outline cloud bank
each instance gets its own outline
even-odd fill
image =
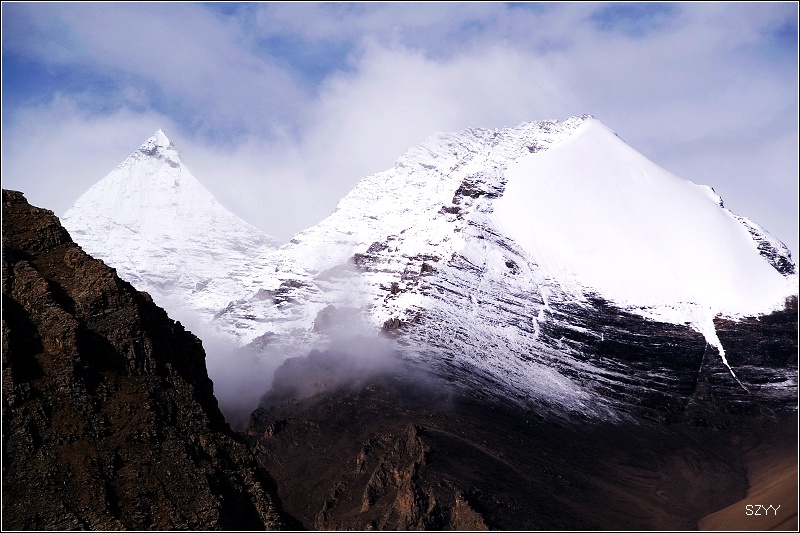
[[[653,162],[686,179],[713,186],[731,210],[754,220],[798,252],[798,122],[797,3],[686,3],[408,4],[404,3],[94,4],[3,3],[3,123],[2,168],[4,187],[23,190],[33,202],[63,214],[90,185],[103,177],[158,128],[165,129],[193,173],[228,208],[266,232],[283,239],[322,220],[362,176],[390,168],[398,156],[435,132],[475,127],[507,127],[526,121],[592,113]]]

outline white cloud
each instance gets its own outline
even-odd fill
[[[541,62],[510,50],[494,47],[448,62],[436,61],[405,49],[387,49],[375,44],[363,55],[357,73],[337,76],[326,84],[310,113],[315,119],[298,142],[288,138],[269,143],[252,139],[232,152],[226,153],[210,147],[196,147],[203,174],[211,183],[209,187],[227,205],[242,206],[249,221],[284,239],[293,233],[317,223],[334,209],[337,202],[364,176],[391,168],[395,160],[408,149],[438,131],[454,131],[469,127],[504,127],[535,118],[567,118],[571,104],[565,102],[569,91],[560,88]]]
[[[207,131],[217,128],[252,130],[259,134],[268,134],[301,116],[309,92],[278,66],[253,54],[240,28],[222,22],[196,4],[126,4],[124,8],[114,4],[78,3],[59,7],[53,4],[20,6],[14,16],[28,21],[29,31],[40,39],[27,38],[11,45],[12,50],[49,65],[84,69],[109,78],[123,87],[123,92],[140,96],[142,92],[126,85],[135,84],[150,90],[151,106],[174,115],[186,114],[195,126]],[[102,101],[108,96],[98,92],[95,97]],[[52,53],[54,45],[59,53]]]

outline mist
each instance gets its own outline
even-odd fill
[[[341,336],[332,339],[328,347],[321,350],[315,349],[306,355],[288,358],[276,369],[270,388],[262,398],[260,405],[266,407],[283,403],[287,401],[303,399],[325,391],[334,390],[346,387],[357,389],[370,380],[382,375],[395,376],[405,372],[405,366],[390,340],[374,335],[357,334],[349,337]]]
[[[243,346],[215,329],[214,325],[178,300],[158,298],[157,304],[168,310],[172,319],[179,319],[186,328],[201,339],[206,355],[206,366],[220,410],[231,427],[237,431],[244,429],[254,411],[308,398],[320,393],[345,389],[355,391],[365,386],[378,383],[391,387],[401,396],[410,400],[436,401],[440,406],[447,404],[452,394],[449,384],[432,372],[431,361],[422,362],[419,356],[394,341],[395,332],[384,331],[366,320],[363,306],[331,304],[320,310],[307,330],[293,333],[267,336],[271,339],[258,345]]]
[[[247,346],[241,347],[235,345],[230,341],[206,334],[202,339],[206,354],[206,362],[208,373],[214,384],[214,392],[221,410],[226,420],[234,430],[239,430],[246,425],[252,412],[258,407],[260,399],[270,387],[276,370],[283,361],[279,358],[265,357],[256,350]]]
[[[449,404],[451,393],[449,385],[433,374],[430,360],[420,365],[421,360],[414,350],[398,344],[394,338],[395,333],[379,328],[367,322],[361,308],[329,305],[318,312],[311,331],[320,342],[307,352],[287,358],[274,371],[271,385],[261,399],[259,408],[269,409],[318,395],[341,391],[357,393],[367,387],[378,386],[390,389],[396,393],[396,397],[411,401],[435,402],[439,405]]]
[[[179,322],[201,340],[206,356],[206,367],[209,378],[213,381],[214,394],[218,402],[219,408],[226,420],[235,431],[245,426],[250,415],[258,406],[261,396],[270,388],[275,371],[285,359],[280,357],[269,357],[253,348],[240,345],[233,340],[218,333],[211,324],[191,310],[187,310],[180,302],[167,300],[155,302],[168,311],[170,317]]]
[[[355,389],[380,376],[395,377],[409,374],[409,363],[405,361],[396,344],[362,319],[360,310],[355,308],[328,306],[319,313],[310,332],[299,332],[260,348],[241,345],[216,331],[213,325],[179,303],[166,301],[159,304],[170,310],[169,314],[201,340],[206,354],[206,366],[220,410],[232,428],[238,431],[245,427],[253,411],[260,407],[306,398],[321,392],[349,387]],[[307,350],[298,351],[296,346],[307,346]],[[313,333],[313,341],[309,341],[308,333]]]

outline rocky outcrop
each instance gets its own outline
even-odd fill
[[[743,376],[747,368],[770,368],[783,371],[796,369],[798,362],[797,336],[798,332],[798,297],[794,296],[787,299],[784,309],[765,315],[737,320],[719,318],[715,320],[716,331],[725,349],[728,361],[737,370],[737,374],[751,386],[770,380],[759,379],[755,375],[751,378]]]
[[[360,450],[356,459],[356,473],[368,476],[361,500],[360,517],[365,528],[387,530],[408,530],[453,529],[488,530],[481,516],[472,509],[461,492],[445,484],[435,487],[425,484],[422,470],[428,465],[430,449],[421,438],[425,432],[424,428],[411,424],[396,433],[380,434],[368,440]],[[317,517],[317,524],[322,529],[329,529],[337,522],[329,520],[330,514],[327,507],[338,502],[327,502]]]
[[[765,258],[778,272],[785,276],[787,276],[797,273],[797,268],[792,259],[790,250],[784,244],[768,234],[763,228],[746,218],[738,215],[733,215],[750,234],[761,256]]]
[[[707,345],[696,380],[696,388],[686,406],[684,418],[693,424],[715,427],[740,424],[744,420],[764,418],[778,420],[792,412],[796,417],[797,401],[797,297],[788,298],[784,309],[765,315],[734,320],[729,318],[718,317],[714,321],[717,334],[724,349],[727,366],[723,362],[717,349]]]
[[[29,205],[22,193],[3,190],[2,224],[3,458],[3,529],[253,529],[278,528],[293,524],[280,510],[271,478],[223,420],[206,369],[202,342],[158,308],[146,293],[139,293],[102,262],[94,259],[77,246],[52,212]]]
[[[585,387],[598,391],[602,396],[613,399],[624,410],[641,417],[673,422],[682,417],[686,404],[695,389],[706,343],[702,335],[686,326],[674,325],[647,319],[622,310],[595,296],[583,305],[555,304],[540,323],[542,337],[548,345],[559,353],[571,356],[555,362],[563,373],[583,383]]]
[[[785,415],[796,410],[797,388],[797,299],[791,297],[783,310],[760,316],[734,320],[718,317],[714,323],[730,368],[725,364],[717,348],[708,344],[701,334],[688,326],[669,324],[648,319],[615,307],[597,296],[582,305],[568,304],[554,305],[541,321],[540,330],[549,347],[569,356],[549,362],[566,375],[616,402],[622,409],[639,417],[671,423],[683,420],[694,424],[719,427],[733,423],[740,417]]]
[[[419,385],[374,376],[357,387],[352,383],[327,389],[314,400],[292,401],[285,405],[259,409],[252,416],[246,432],[252,437],[262,462],[275,468],[286,485],[282,490],[306,527],[325,530],[489,530],[481,514],[474,509],[463,489],[463,480],[440,459],[453,451],[447,446],[442,447],[440,424],[430,429],[418,425],[417,408],[427,402],[436,403],[437,394]],[[313,406],[309,411],[302,407],[300,416],[294,409],[307,401]],[[274,419],[284,412],[290,417]],[[405,393],[397,396],[399,385]]]

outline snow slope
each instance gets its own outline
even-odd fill
[[[755,314],[770,310],[788,294],[786,278],[759,254],[750,233],[730,211],[720,207],[721,200],[710,187],[697,185],[663,170],[624,143],[611,130],[595,119],[587,121],[556,148],[521,158],[507,170],[505,194],[493,204],[495,229],[515,240],[549,277],[573,293],[592,290],[623,307],[653,308],[652,317],[669,318],[673,307],[689,305],[710,310],[714,314]],[[676,319],[686,321],[693,319],[688,314]]]

